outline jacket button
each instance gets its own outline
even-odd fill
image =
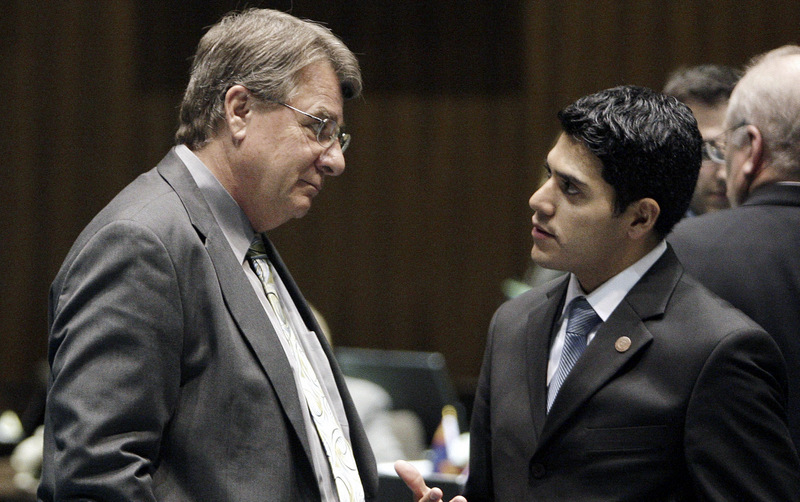
[[[545,476],[546,472],[545,466],[543,464],[539,463],[533,463],[531,466],[531,472],[534,478],[539,479]]]

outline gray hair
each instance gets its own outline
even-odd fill
[[[749,124],[757,127],[762,134],[765,154],[770,166],[784,178],[800,180],[800,46],[787,45],[755,57],[732,94],[726,118],[728,127]],[[744,134],[732,135],[731,142],[741,145]]]
[[[362,89],[361,72],[356,57],[328,28],[314,22],[303,20],[279,11],[268,9],[250,9],[226,15],[203,36],[198,45],[193,61],[190,79],[181,104],[176,142],[197,149],[213,138],[220,122],[224,117],[224,95],[232,85],[242,85],[264,101],[286,101],[297,87],[302,70],[312,64],[322,61],[330,62],[339,79],[344,99],[350,99],[359,95]]]

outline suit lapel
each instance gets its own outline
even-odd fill
[[[527,378],[529,390],[531,411],[535,435],[537,441],[542,432],[547,414],[546,406],[547,398],[547,372],[553,327],[559,314],[569,281],[569,275],[567,275],[546,293],[546,298],[532,309],[529,315],[526,330],[526,344]]]
[[[630,363],[641,352],[647,349],[652,340],[652,336],[645,323],[663,315],[670,297],[683,271],[670,246],[664,254],[631,290],[598,331],[595,337],[564,382],[545,422],[539,443],[539,448],[583,405],[603,386],[617,374],[623,366]],[[630,346],[625,350],[616,350],[617,340],[624,336],[630,338]]]
[[[170,152],[156,168],[179,196],[213,263],[226,306],[248,345],[250,346],[277,395],[308,457],[312,458],[306,432],[304,418],[294,379],[286,377],[292,375],[292,370],[270,321],[222,232],[188,170],[174,151]]]

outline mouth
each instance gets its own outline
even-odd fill
[[[541,225],[533,221],[532,235],[534,239],[555,239],[555,234],[554,234]]]
[[[313,189],[313,193],[312,196],[314,196],[320,192],[322,188],[322,184],[320,183],[316,183],[306,180],[299,180],[303,183],[307,185]]]

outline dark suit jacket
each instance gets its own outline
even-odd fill
[[[47,402],[43,480],[38,494],[42,500],[210,501],[318,500],[320,496],[312,465],[303,415],[291,369],[270,321],[189,172],[173,151],[154,169],[140,176],[101,211],[76,240],[51,288],[49,358],[53,374]],[[300,292],[273,247],[268,243],[270,257],[309,327],[316,331],[331,364],[349,422],[351,440],[368,501],[378,492],[375,461],[343,378],[330,349]]]
[[[789,381],[788,410],[790,430],[796,445],[800,450],[800,186],[768,185],[755,190],[742,206],[682,221],[668,238],[687,271],[707,287],[745,313],[761,325],[774,337],[786,360]]]
[[[557,279],[503,304],[492,320],[475,402],[471,428],[470,473],[465,493],[469,501],[649,501],[735,500],[800,501],[800,465],[785,423],[786,374],[776,344],[760,327],[686,276],[669,248],[610,315],[564,382],[549,414],[546,414],[546,376],[552,330],[563,304],[568,278]],[[618,350],[614,345],[623,335],[630,340],[630,348]]]

